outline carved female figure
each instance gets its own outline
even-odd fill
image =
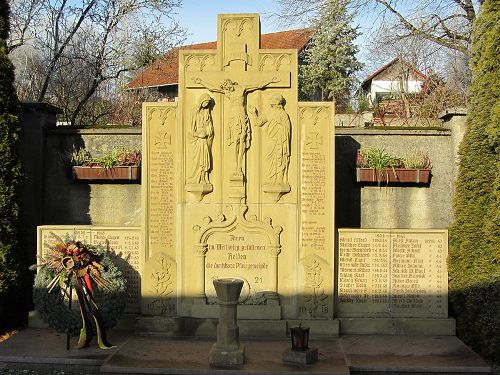
[[[197,105],[193,111],[191,125],[191,139],[193,155],[193,163],[194,167],[191,176],[188,180],[189,183],[206,184],[210,184],[209,175],[212,165],[212,156],[211,151],[214,134],[214,130],[211,112],[211,107],[213,99],[207,94],[203,94],[200,98]]]

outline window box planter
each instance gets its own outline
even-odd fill
[[[140,166],[120,166],[108,168],[93,166],[73,166],[72,169],[73,175],[73,179],[77,181],[140,181]]]
[[[428,184],[430,181],[431,169],[421,169],[399,168],[389,168],[378,170],[371,168],[356,168],[356,181],[359,183],[376,183],[380,184],[399,183]]]

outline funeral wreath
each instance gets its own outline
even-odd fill
[[[50,247],[38,266],[33,295],[36,309],[52,329],[75,336],[79,334],[79,338],[77,348],[87,347],[92,339],[96,334],[99,347],[105,349],[112,347],[106,337],[106,329],[112,328],[118,320],[125,306],[126,298],[126,282],[122,273],[114,263],[112,259],[115,255],[101,247],[92,246],[76,240],[64,240],[52,233],[55,242]],[[71,308],[71,297],[73,289],[76,293],[80,312]]]

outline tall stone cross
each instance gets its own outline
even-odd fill
[[[223,140],[224,170],[231,187],[231,197],[242,200],[245,196],[245,184],[247,180],[247,151],[252,145],[252,126],[248,111],[251,94],[258,101],[258,92],[275,88],[291,88],[291,75],[289,71],[263,71],[262,57],[267,51],[259,49],[260,28],[258,15],[219,15],[217,51],[181,51],[180,64],[180,100],[188,100],[187,95],[198,95],[207,90],[214,100],[215,106],[219,108],[223,134],[217,134]],[[188,178],[186,189],[194,193],[201,189],[211,193],[212,186],[208,179],[197,184]],[[196,171],[197,165],[190,169]]]

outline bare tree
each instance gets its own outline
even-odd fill
[[[403,29],[404,34],[399,34],[400,39],[410,36],[422,38],[447,48],[459,51],[465,54],[469,54],[469,48],[471,40],[471,28],[476,16],[480,1],[476,0],[422,0],[418,1],[408,0],[350,0],[350,7],[357,12],[375,12],[379,17],[374,26],[384,27],[390,24]],[[321,4],[322,0],[279,0],[281,15],[284,19],[291,17],[297,19],[308,20],[313,13],[317,12]]]
[[[180,0],[84,0],[77,2],[66,0],[32,0],[29,6],[21,0],[15,0],[17,6],[13,8],[13,17],[16,27],[10,41],[10,50],[18,72],[17,84],[19,93],[22,98],[40,101],[48,101],[63,108],[66,119],[73,124],[89,118],[86,113],[98,108],[101,113],[93,115],[94,119],[106,113],[108,105],[95,105],[99,102],[102,104],[109,100],[105,95],[111,95],[110,88],[116,89],[122,75],[127,72],[136,71],[178,42],[183,35],[183,31],[172,18],[174,8],[180,5]]]

